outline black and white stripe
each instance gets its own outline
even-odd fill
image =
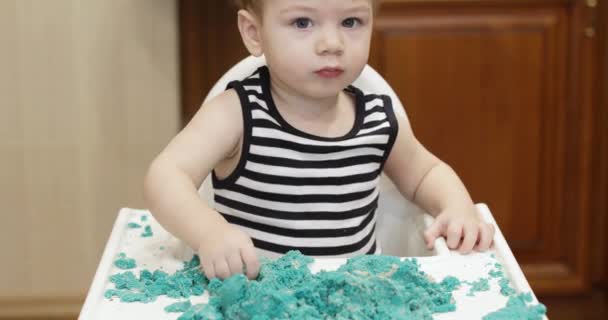
[[[382,95],[365,94],[351,85],[345,91],[356,97],[356,118],[354,127],[347,135],[337,138],[318,137],[295,129],[285,121],[277,110],[269,91],[269,74],[266,67],[261,67],[251,76],[241,81],[232,82],[229,86],[237,91],[242,104],[244,124],[243,149],[237,169],[228,177],[221,180],[213,175],[216,209],[231,223],[238,225],[250,235],[257,249],[266,256],[275,257],[290,250],[298,250],[307,255],[323,257],[347,257],[362,254],[380,253],[375,232],[380,173],[394,142],[398,130],[389,97]]]

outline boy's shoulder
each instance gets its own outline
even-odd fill
[[[244,110],[245,97],[249,94],[251,89],[261,94],[263,90],[264,77],[268,77],[268,71],[266,66],[261,66],[252,73],[241,78],[230,81],[227,85],[226,89],[210,100],[203,105],[202,109],[209,108],[210,110],[216,110],[225,114],[224,118],[228,119],[233,122],[241,117]]]
[[[221,131],[225,134],[233,135],[229,133],[229,131],[239,136],[242,131],[242,125],[240,120],[242,116],[242,111],[238,93],[233,89],[229,89],[220,93],[203,104],[195,116],[192,121],[201,125],[200,127],[204,125],[210,125],[214,127],[222,127]]]
[[[230,88],[220,93],[216,96],[212,98],[204,104],[201,108],[211,111],[215,111],[216,110],[223,113],[229,113],[238,111],[240,114],[240,102],[239,97],[235,89]]]

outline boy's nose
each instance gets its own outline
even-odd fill
[[[318,55],[328,55],[326,54],[341,55],[344,50],[344,46],[341,34],[338,30],[324,30],[321,35],[317,42],[317,46],[316,50]]]

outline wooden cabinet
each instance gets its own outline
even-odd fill
[[[370,62],[391,84],[404,103],[415,133],[426,146],[457,171],[469,189],[475,201],[488,203],[536,293],[540,294],[582,292],[590,286],[590,252],[592,208],[595,202],[592,185],[599,185],[593,174],[606,160],[598,157],[599,139],[605,132],[597,118],[602,109],[596,108],[599,88],[596,84],[599,77],[598,36],[590,31],[599,16],[593,1],[539,0],[384,0],[377,18]],[[246,55],[236,30],[234,10],[222,1],[182,1],[182,47],[184,115],[187,120],[199,106],[204,94],[225,70]]]
[[[470,190],[475,201],[487,202],[492,209],[501,228],[535,289],[540,292],[576,291],[586,288],[590,189],[593,122],[591,55],[594,39],[585,35],[583,27],[584,6],[570,1],[451,1],[449,5],[439,1],[387,1],[383,13],[377,21],[372,62],[393,86],[403,99],[415,133],[428,148],[456,169]]]

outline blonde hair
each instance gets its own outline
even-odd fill
[[[259,15],[262,13],[262,6],[263,0],[233,0],[234,3],[238,8],[251,11]],[[374,13],[376,13],[380,3],[380,0],[371,0],[372,2],[372,8]]]
[[[254,12],[257,14],[261,13],[261,5],[263,1],[264,0],[233,0],[234,4],[240,9],[249,10]]]

